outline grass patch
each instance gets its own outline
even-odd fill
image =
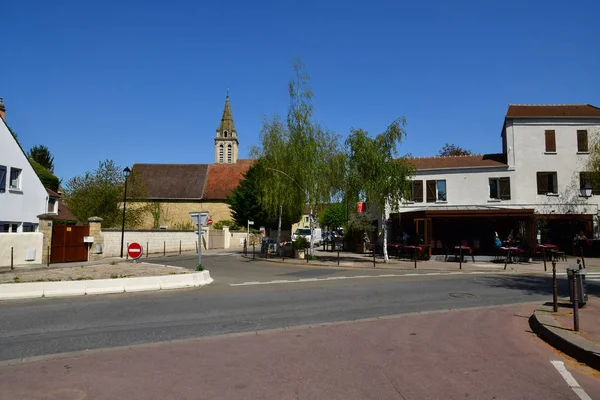
[[[119,263],[116,261],[112,261],[111,260],[110,265],[116,265]]]
[[[196,271],[204,271],[205,269],[205,268],[202,264],[198,264],[196,267]]]
[[[110,279],[127,278],[132,276],[134,275],[129,275],[115,274],[111,274],[110,277]]]
[[[20,282],[20,278],[17,276],[16,275],[13,279],[13,280],[15,283],[19,283]]]

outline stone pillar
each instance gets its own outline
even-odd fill
[[[224,226],[223,228],[224,234],[224,249],[229,249],[231,244],[231,235],[229,231],[229,227],[228,226]]]
[[[105,258],[103,249],[104,245],[104,238],[101,231],[101,226],[102,218],[98,217],[92,217],[88,219],[89,225],[89,235],[94,237],[94,241],[91,245],[88,255],[88,261],[94,261]],[[101,245],[102,249],[102,252],[98,252],[98,245]]]
[[[51,216],[43,215],[38,215],[39,221],[39,232],[43,234],[42,255],[42,264],[48,264],[50,255],[52,240],[53,221]]]

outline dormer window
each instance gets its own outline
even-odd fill
[[[228,133],[225,129],[225,131],[223,131],[223,137],[227,138],[228,137]]]
[[[49,198],[48,203],[48,213],[57,213],[56,208],[56,206],[57,202],[55,198]]]

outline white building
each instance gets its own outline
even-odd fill
[[[11,133],[5,121],[5,107],[0,98],[0,233],[10,233],[37,232],[39,220],[38,215],[46,213],[48,205],[48,194],[20,146]]]
[[[495,231],[503,238],[511,233],[521,235],[524,242],[535,243],[538,233],[544,242],[552,242],[569,252],[574,235],[582,230],[590,237],[598,231],[598,210],[600,202],[600,180],[593,174],[586,172],[589,145],[600,130],[600,108],[589,105],[509,105],[501,133],[503,153],[495,154],[449,157],[429,157],[412,159],[418,171],[413,179],[411,196],[400,205],[400,212],[391,216],[393,221],[391,236],[392,241],[406,231],[414,237],[418,243],[431,246],[433,253],[442,253],[447,248],[460,244],[466,244],[484,252],[492,249]],[[580,190],[587,184],[592,187],[592,197],[585,197]]]

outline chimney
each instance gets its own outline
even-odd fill
[[[4,120],[6,120],[5,115],[5,108],[2,97],[1,99],[0,97],[0,117]]]

